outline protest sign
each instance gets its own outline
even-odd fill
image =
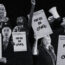
[[[57,61],[56,65],[65,65],[65,35],[61,35],[59,36],[58,45],[58,50],[57,57]]]
[[[34,31],[34,33],[36,37],[37,38],[41,38],[45,36],[53,33],[48,21],[44,12],[44,10],[40,10],[36,12],[34,12],[32,20],[32,27]]]
[[[13,41],[15,45],[14,46],[14,52],[25,51],[27,51],[27,47],[26,40],[26,32],[14,32],[12,33],[13,39]]]

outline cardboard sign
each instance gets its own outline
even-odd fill
[[[14,52],[27,51],[27,47],[26,40],[26,32],[14,32],[12,33],[13,39],[14,44],[15,42],[14,48]]]
[[[33,14],[32,23],[32,27],[34,31],[36,38],[40,38],[45,36],[46,35],[52,34],[52,30],[47,19],[45,14],[43,10],[40,10],[38,11]]]
[[[65,65],[65,35],[60,35],[59,38],[58,47],[57,60],[57,64],[55,65]]]
[[[2,41],[1,37],[1,33],[0,35],[0,58],[2,58],[2,42],[1,39]]]

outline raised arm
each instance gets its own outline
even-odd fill
[[[29,27],[31,27],[32,19],[35,6],[36,3],[35,0],[31,0],[31,5],[32,5],[30,13],[28,19],[28,23]]]

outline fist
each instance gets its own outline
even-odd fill
[[[31,0],[31,4],[34,5],[36,4],[36,1],[35,0]]]

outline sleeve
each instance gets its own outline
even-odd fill
[[[13,32],[17,32],[18,28],[16,27],[18,26],[14,27]]]
[[[28,25],[30,29],[31,27],[32,19],[35,6],[36,5],[32,5],[31,9],[28,20]]]

